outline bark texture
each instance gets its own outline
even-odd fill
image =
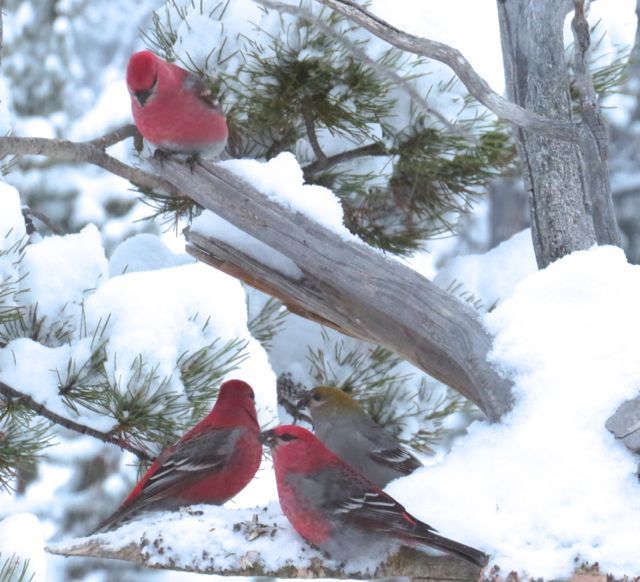
[[[227,170],[206,162],[192,170],[179,162],[166,160],[160,170],[162,177],[192,199],[293,261],[300,270],[302,276],[292,279],[260,258],[250,257],[208,234],[194,231],[187,234],[188,250],[196,257],[242,279],[246,282],[279,298],[295,312],[303,314],[351,335],[388,347],[439,380],[457,390],[477,404],[490,420],[496,420],[512,406],[511,383],[499,376],[486,360],[492,340],[483,327],[475,311],[400,262],[357,242],[347,241],[303,215],[274,202]]]
[[[574,251],[587,249],[596,244],[621,244],[613,212],[606,162],[606,138],[588,76],[584,70],[584,56],[588,48],[588,27],[585,35],[584,18],[576,20],[576,72],[583,71],[575,77],[580,97],[582,123],[580,127],[581,137],[576,144],[554,139],[520,128],[514,130],[529,200],[534,246],[539,267],[543,268],[555,260]],[[573,116],[563,34],[564,19],[572,3],[555,0],[498,0],[498,7],[507,92],[512,101],[530,111],[558,121],[571,122]]]
[[[181,562],[182,555],[175,554],[172,548],[163,542],[161,534],[155,537],[147,538],[115,548],[104,543],[97,537],[77,540],[47,548],[48,553],[67,556],[117,559],[136,563],[149,568],[192,572],[212,575],[281,578],[285,579],[296,578],[329,578],[361,580],[407,578],[414,580],[437,582],[473,582],[481,579],[481,569],[462,560],[449,556],[432,556],[407,548],[403,548],[378,566],[374,572],[366,572],[356,573],[324,564],[321,560],[314,560],[311,567],[300,567],[293,564],[277,569],[269,569],[264,566],[259,553],[251,550],[251,543],[247,544],[247,553],[243,556],[238,556],[237,563],[230,565],[217,565],[213,558],[207,566],[199,565],[195,566]],[[149,551],[153,547],[153,553],[162,552],[163,560],[152,559]],[[274,541],[273,551],[277,552],[277,542]]]

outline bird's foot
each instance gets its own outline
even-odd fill
[[[187,157],[186,162],[190,169],[193,174],[194,167],[200,162],[200,156],[199,152],[196,152]]]
[[[157,161],[161,162],[160,163],[162,167],[163,162],[168,159],[173,155],[173,153],[168,151],[158,148],[154,150],[153,157]]]

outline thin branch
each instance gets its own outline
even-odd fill
[[[161,190],[173,195],[178,195],[176,188],[169,182],[138,168],[131,167],[106,153],[102,146],[107,147],[118,142],[118,138],[125,139],[136,135],[127,126],[95,140],[84,142],[73,142],[68,140],[9,136],[0,138],[0,158],[10,155],[22,156],[27,155],[42,155],[54,159],[70,162],[84,162],[93,164],[126,179],[136,186],[144,190]]]
[[[359,61],[367,63],[381,75],[389,79],[395,87],[407,93],[418,110],[427,116],[432,116],[436,118],[453,133],[472,138],[469,133],[447,119],[443,114],[429,106],[426,100],[421,96],[413,85],[392,69],[372,58],[362,49],[345,35],[340,33],[311,11],[301,6],[293,6],[277,0],[253,0],[266,8],[272,8],[280,12],[300,16],[311,21],[324,32],[339,42],[351,52]]]
[[[308,102],[303,105],[302,113],[307,135],[313,151],[319,163],[326,162],[327,156],[323,151],[319,143],[316,132],[314,119],[312,113],[311,106],[310,108]]]
[[[586,184],[597,241],[600,245],[610,244],[621,246],[621,236],[618,230],[613,203],[607,163],[608,153],[608,139],[606,126],[600,110],[599,101],[587,63],[587,56],[590,45],[590,27],[585,15],[584,0],[574,0],[574,15],[571,26],[574,38],[574,62],[575,86],[578,92],[583,131],[583,136],[580,143]]]
[[[30,409],[54,423],[70,430],[93,437],[106,443],[113,444],[136,455],[140,459],[146,461],[150,461],[154,458],[144,451],[111,434],[105,433],[63,417],[45,407],[43,404],[37,402],[30,396],[22,393],[18,391],[1,381],[0,382],[0,393],[10,400],[18,403]]]
[[[327,169],[337,164],[361,157],[370,156],[387,155],[388,153],[385,147],[379,143],[370,144],[339,153],[335,155],[319,159],[303,167],[304,176],[307,178],[316,172]]]
[[[443,43],[423,38],[401,31],[351,0],[316,0],[322,4],[335,10],[378,37],[399,49],[439,61],[449,66],[460,79],[471,95],[497,116],[527,130],[534,131],[551,138],[567,142],[577,143],[581,141],[582,131],[579,125],[566,121],[551,119],[527,110],[505,99],[493,90],[483,78],[479,75],[460,51]]]
[[[131,137],[135,139],[142,136],[134,124],[128,124],[110,132],[99,138],[94,139],[89,142],[102,150],[105,150],[113,145]]]
[[[574,62],[575,84],[580,100],[580,110],[583,121],[593,131],[602,159],[607,159],[607,137],[605,125],[600,115],[599,103],[592,77],[588,70],[587,55],[590,45],[590,27],[585,15],[584,0],[574,0],[575,10],[571,25],[574,38]]]
[[[25,221],[34,218],[38,220],[43,223],[46,227],[50,229],[53,234],[60,235],[64,235],[64,233],[53,224],[53,223],[45,214],[35,210],[26,205],[22,205],[22,213],[25,218]]]

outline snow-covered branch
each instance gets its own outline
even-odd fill
[[[295,311],[331,324],[336,328],[367,341],[386,346],[475,402],[491,420],[497,420],[511,405],[510,383],[495,372],[486,360],[492,342],[474,311],[411,269],[363,244],[348,241],[309,218],[273,201],[226,169],[207,162],[193,169],[173,160],[166,160],[158,171],[184,194],[266,245],[290,262],[293,268],[287,271],[267,261],[267,256],[249,259],[236,249],[221,244],[209,233],[188,233],[189,251],[207,262],[275,295]]]
[[[430,579],[445,579],[453,582],[475,580],[480,577],[480,569],[462,560],[449,556],[433,556],[405,548],[390,556],[356,556],[346,564],[332,560],[306,544],[292,529],[280,511],[276,502],[267,507],[252,509],[230,509],[212,506],[194,506],[178,512],[164,512],[124,526],[113,532],[58,543],[47,548],[48,552],[61,555],[116,559],[134,562],[149,568],[167,569],[228,576],[264,576],[278,578],[332,578],[369,579],[400,576],[415,578],[423,577],[428,573]]]

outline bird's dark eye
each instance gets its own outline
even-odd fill
[[[323,398],[321,394],[317,393],[314,393],[312,397],[313,400],[317,402],[323,401],[322,400]]]
[[[284,433],[279,436],[279,439],[286,442],[294,440],[296,440],[297,437],[289,433]]]

